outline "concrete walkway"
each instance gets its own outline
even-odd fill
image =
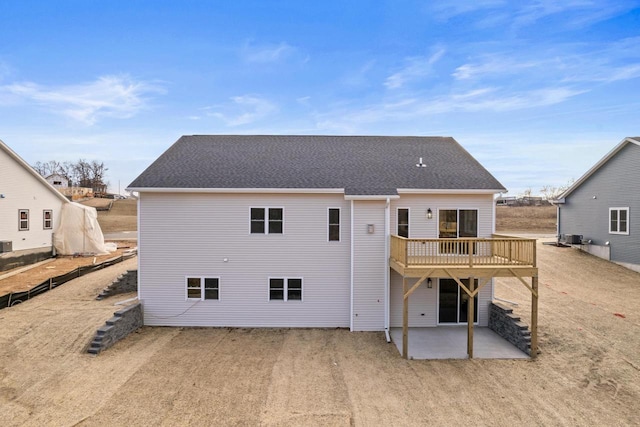
[[[409,357],[415,359],[467,359],[467,326],[442,326],[430,328],[409,328]],[[530,357],[488,328],[475,326],[474,331],[474,358],[481,359],[527,359]],[[402,328],[392,328],[390,332],[391,337],[397,348],[402,354]]]

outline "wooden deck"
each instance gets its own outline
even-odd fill
[[[432,239],[414,239],[391,235],[390,266],[404,277],[421,277],[425,272],[430,271],[432,277],[449,277],[443,270],[456,271],[458,277],[465,277],[464,272],[473,277],[501,277],[508,276],[531,277],[537,275],[536,260],[535,239],[524,239],[501,236],[490,238]]]
[[[532,294],[531,333],[531,357],[535,358],[537,351],[538,272],[536,264],[536,240],[495,235],[491,238],[472,238],[414,239],[391,235],[389,266],[403,277],[403,357],[408,358],[408,302],[410,295],[430,277],[454,279],[458,285],[470,298],[474,298],[483,287],[494,277],[516,277]],[[473,322],[468,322],[468,357],[473,358]],[[467,319],[473,319],[474,304],[468,304]],[[468,281],[469,286],[461,281],[468,278],[478,279],[477,286],[474,280]],[[408,278],[419,278],[410,288]],[[531,284],[527,283],[524,278],[531,278]]]

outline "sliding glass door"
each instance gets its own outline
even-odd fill
[[[439,310],[438,319],[440,324],[460,324],[468,322],[468,306],[470,298],[465,291],[461,289],[455,280],[451,279],[439,279]],[[478,300],[476,295],[473,300],[474,306],[474,323],[476,323],[478,318]],[[465,286],[469,287],[469,279],[462,279],[461,281]],[[477,285],[477,281],[474,283]]]
[[[478,236],[478,211],[474,209],[441,209],[439,212],[439,238],[444,239],[469,238],[474,238]],[[440,252],[447,254],[469,254],[469,244],[462,242],[444,242],[440,244]],[[475,243],[472,250],[474,254],[476,252]]]

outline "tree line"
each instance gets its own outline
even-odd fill
[[[66,161],[60,162],[53,160],[46,162],[36,162],[32,167],[41,175],[45,178],[50,175],[55,174],[61,175],[67,179],[70,186],[75,186],[91,188],[95,191],[101,191],[108,186],[108,182],[105,182],[106,173],[108,169],[103,162],[99,162],[95,160],[89,162],[83,158],[75,162]]]

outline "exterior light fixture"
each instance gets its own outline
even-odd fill
[[[369,234],[373,234],[374,232],[374,224],[368,224],[367,227],[367,233]]]
[[[430,278],[428,278],[427,281],[427,286],[430,290],[433,286],[432,279]]]
[[[426,218],[428,219],[432,219],[432,211],[429,207],[426,213]]]

